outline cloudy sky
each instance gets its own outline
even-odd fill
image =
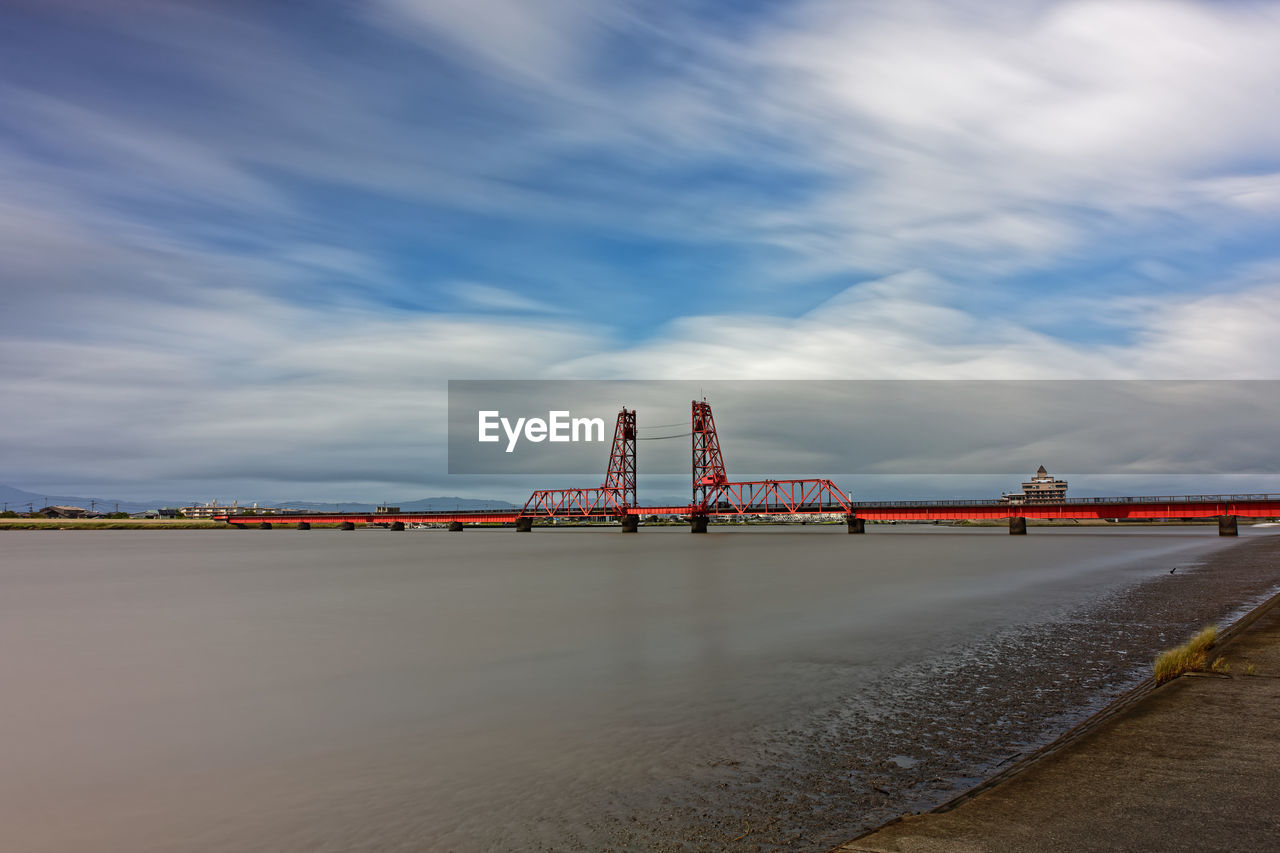
[[[5,0],[0,9],[0,482],[37,491],[135,497],[374,500],[444,494],[521,498],[524,483],[446,476],[445,380],[482,378],[717,379],[1280,378],[1280,4],[1243,2],[632,2],[628,0],[377,0],[308,4],[254,0]]]

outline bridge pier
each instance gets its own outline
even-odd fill
[[[639,524],[639,516],[635,515],[626,515],[621,517],[621,529],[623,533],[637,533]]]
[[[397,531],[401,531],[405,530],[405,525],[403,521],[393,521],[390,526],[390,530]]]
[[[1009,533],[1012,535],[1026,535],[1027,531],[1027,521],[1025,517],[1010,517],[1009,522]]]
[[[691,517],[691,533],[700,534],[706,534],[708,531],[708,524],[709,520],[708,516],[702,515],[695,515]]]
[[[311,523],[304,521],[300,521],[302,522],[298,522],[297,527],[298,530],[311,530]]]
[[[269,530],[273,528],[272,524],[268,522],[262,522],[257,525],[259,529]]]
[[[848,528],[847,532],[850,534],[865,534],[865,519],[859,518],[852,514],[848,514],[846,518]]]
[[[533,517],[517,517],[515,524],[515,528],[516,532],[531,532],[533,524]]]
[[[355,526],[354,522],[348,521],[344,521],[340,523],[340,529],[346,531],[351,531],[355,530]]]
[[[1238,526],[1237,517],[1233,515],[1224,515],[1218,517],[1218,532],[1219,536],[1238,536]]]
[[[448,529],[451,532],[460,532],[464,530],[463,522],[457,521],[450,521]]]

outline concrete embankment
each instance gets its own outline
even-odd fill
[[[836,849],[845,853],[919,853],[1007,851],[1213,851],[1276,850],[1280,841],[1280,700],[1280,599],[1277,595],[1242,619],[1223,636],[1214,652],[1230,661],[1230,674],[1186,675],[1158,688],[1142,686],[1028,760],[932,812],[900,819]]]

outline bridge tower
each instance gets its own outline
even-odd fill
[[[622,505],[629,507],[637,507],[636,412],[623,407],[618,414],[606,476],[602,488],[619,491]]]
[[[705,400],[700,401],[694,400],[692,404],[691,418],[692,436],[692,502],[695,508],[705,508],[710,495],[720,486],[728,481],[710,406]]]
[[[525,533],[532,529],[532,518],[539,517],[612,515],[622,518],[624,532],[636,532],[639,517],[626,511],[637,506],[636,465],[636,411],[623,408],[618,414],[610,457],[604,483],[596,488],[538,490],[533,492],[520,512],[516,530]]]

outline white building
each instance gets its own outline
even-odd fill
[[[216,515],[222,515],[229,512],[234,513],[242,511],[252,511],[258,514],[269,514],[277,512],[276,508],[259,508],[255,501],[251,507],[240,508],[237,500],[229,505],[220,505],[216,499],[203,505],[193,505],[180,508],[180,512],[187,518],[211,518]]]
[[[1031,504],[1064,503],[1068,485],[1067,481],[1055,479],[1041,464],[1034,476],[1027,482],[1022,483],[1022,491],[1015,493],[1006,493],[1002,495],[1001,501],[1016,505]]]

